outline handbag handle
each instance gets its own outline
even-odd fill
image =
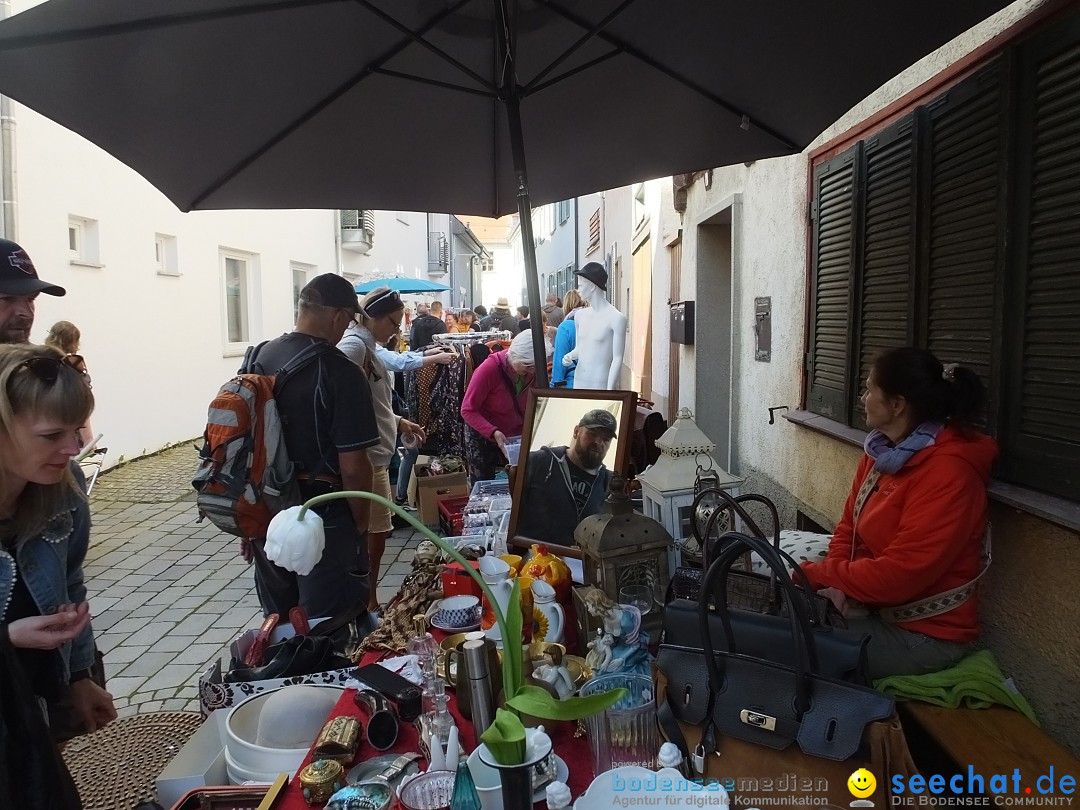
[[[777,547],[779,543],[779,518],[774,504],[768,499],[752,493],[734,497],[724,490],[717,488],[709,488],[697,494],[691,506],[691,515],[695,514],[702,500],[709,495],[717,496],[725,503],[711,514],[706,524],[703,537],[699,532],[697,520],[691,520],[691,530],[702,551],[703,569],[707,569],[710,563],[708,539],[720,515],[730,513],[737,514],[756,536],[764,538],[764,534],[758,525],[742,507],[741,502],[750,500],[764,502],[770,508],[775,528]]]
[[[776,573],[779,585],[787,594],[792,637],[795,646],[796,710],[800,717],[809,707],[808,658],[817,658],[810,626],[802,596],[797,592],[781,560],[780,554],[767,541],[736,532],[730,532],[723,535],[734,541],[709,568],[702,584],[702,593],[711,593],[719,578],[726,579],[726,574],[737,557],[747,549],[757,552]],[[709,620],[708,599],[701,599],[698,606],[699,624],[711,689],[715,693],[721,692],[722,676],[719,664],[712,652],[714,648]],[[725,596],[724,600],[719,600],[716,609],[724,628],[726,651],[734,653],[734,640]]]

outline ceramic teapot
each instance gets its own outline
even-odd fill
[[[563,640],[565,623],[565,614],[563,608],[557,601],[555,587],[542,580],[532,580],[531,587],[533,598],[534,614],[539,613],[533,635],[533,640],[559,643]]]
[[[513,582],[510,576],[511,568],[508,563],[494,556],[483,556],[478,561],[481,576],[493,593],[500,609],[505,617],[509,605],[510,597],[513,587]],[[481,618],[481,627],[486,637],[490,638],[501,645],[501,632],[495,618],[494,611],[485,594],[483,601],[483,610]]]
[[[572,574],[566,563],[559,557],[551,553],[545,544],[533,544],[532,549],[532,557],[526,561],[521,570],[521,574],[546,582],[555,589],[557,601],[565,603],[570,599],[570,593],[572,582]]]

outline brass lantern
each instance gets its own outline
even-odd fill
[[[668,552],[673,543],[671,535],[658,521],[635,512],[627,492],[625,479],[617,474],[612,476],[605,512],[587,517],[581,521],[575,531],[575,542],[582,550],[585,583],[599,588],[616,603],[622,602],[619,590],[630,585],[647,585],[652,593],[653,607],[643,618],[643,626],[652,633],[660,628],[660,605],[669,582]]]

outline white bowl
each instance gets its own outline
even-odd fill
[[[276,778],[278,774],[273,772],[273,774],[250,770],[245,768],[234,761],[226,748],[225,753],[226,770],[229,781],[231,785],[239,785],[247,782],[272,783]]]
[[[226,752],[238,768],[250,772],[272,774],[271,781],[280,772],[295,773],[313,744],[322,726],[330,716],[343,688],[336,686],[290,685],[251,696],[231,709],[226,719]],[[257,742],[261,712],[270,697],[286,689],[291,690],[308,690],[299,694],[310,695],[309,713],[301,722],[311,729],[310,737],[302,747],[283,748],[261,745]]]

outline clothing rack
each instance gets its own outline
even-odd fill
[[[433,341],[440,344],[465,345],[481,342],[485,343],[494,340],[510,341],[513,337],[512,333],[507,330],[493,330],[481,332],[445,333],[433,335]]]

